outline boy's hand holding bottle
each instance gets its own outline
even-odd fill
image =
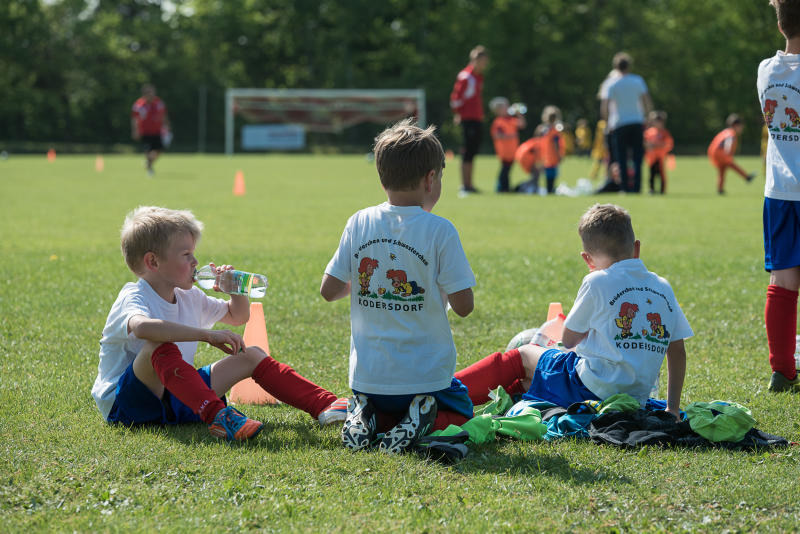
[[[242,295],[254,298],[262,298],[265,294],[268,285],[267,276],[236,270],[230,265],[224,265],[217,267],[213,262],[196,270],[195,279],[199,286],[204,289],[211,289],[233,295]]]

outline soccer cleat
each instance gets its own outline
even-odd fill
[[[419,439],[431,431],[437,415],[437,406],[435,398],[429,395],[418,395],[411,401],[407,413],[394,428],[386,432],[379,445],[379,450],[392,454],[398,454],[412,447]]]
[[[219,411],[214,420],[208,427],[211,434],[218,437],[227,439],[229,441],[243,441],[254,437],[263,429],[263,424],[259,421],[249,418],[231,406],[227,407]]]
[[[345,421],[347,416],[348,402],[348,398],[339,398],[330,405],[318,415],[317,419],[320,425],[324,426]]]
[[[748,183],[753,181],[756,177],[758,175],[754,172],[747,175],[746,180]]]
[[[788,391],[800,393],[800,373],[796,375],[794,379],[792,380],[787,379],[781,372],[773,372],[771,378],[768,388],[769,391],[776,392],[781,392]]]
[[[363,449],[369,446],[375,438],[377,431],[377,417],[373,406],[365,395],[357,394],[349,399],[348,404],[346,418],[341,433],[342,442],[345,447],[354,451]]]

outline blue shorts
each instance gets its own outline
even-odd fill
[[[589,400],[601,400],[585,386],[579,377],[575,367],[579,357],[574,351],[564,352],[554,349],[549,349],[542,354],[537,364],[530,389],[523,395],[523,399],[538,401],[547,401],[563,407],[568,407],[572,404]]]
[[[378,411],[389,414],[405,414],[411,402],[416,395],[431,395],[437,400],[437,409],[455,412],[468,418],[472,418],[474,405],[469,397],[467,387],[459,380],[453,376],[450,387],[434,392],[398,395],[384,395],[368,393],[363,393],[353,390],[354,394],[362,394],[368,397],[371,402]]]
[[[178,424],[203,422],[201,418],[188,407],[172,395],[165,389],[163,398],[159,399],[135,376],[131,363],[119,379],[116,390],[116,398],[107,419],[108,423],[120,423],[128,425],[153,423],[158,424]],[[210,370],[211,364],[197,370],[204,382],[211,388]],[[221,399],[226,402],[225,397]]]
[[[765,198],[763,212],[763,227],[765,258],[765,270],[769,272],[773,270],[780,270],[800,266],[800,201],[794,201]]]

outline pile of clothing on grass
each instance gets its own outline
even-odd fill
[[[447,463],[457,462],[468,454],[468,444],[488,443],[500,437],[531,441],[571,438],[587,438],[598,444],[608,444],[624,448],[636,448],[648,445],[691,447],[714,447],[735,450],[766,450],[789,446],[790,442],[782,437],[769,434],[755,428],[756,422],[749,409],[737,403],[719,401],[691,403],[681,414],[681,422],[664,410],[667,404],[664,400],[649,399],[643,409],[631,395],[619,394],[602,401],[587,401],[564,408],[548,402],[524,400],[515,403],[501,386],[490,393],[490,402],[476,409],[474,418],[459,426],[452,425],[421,438],[414,448],[417,453]]]

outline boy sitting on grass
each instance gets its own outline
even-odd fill
[[[243,295],[232,295],[229,301],[210,297],[193,285],[197,261],[193,253],[204,226],[188,211],[179,211],[156,207],[140,207],[127,215],[121,233],[121,248],[128,267],[138,278],[138,282],[125,284],[112,307],[102,334],[98,374],[92,390],[99,411],[109,423],[136,424],[146,423],[169,424],[206,422],[212,435],[230,440],[245,440],[256,436],[264,426],[261,422],[248,418],[225,402],[221,396],[242,379],[250,376],[263,388],[279,400],[307,412],[322,424],[344,420],[346,402],[297,374],[292,368],[273,359],[258,347],[245,347],[242,337],[232,331],[210,329],[217,322],[240,326],[249,320],[249,298]],[[198,370],[193,364],[198,341],[203,341],[230,355]],[[217,270],[218,274],[233,267],[225,266]]]
[[[568,352],[529,344],[503,353],[495,353],[455,374],[469,389],[473,403],[479,404],[488,400],[487,392],[501,385],[511,394],[522,392],[519,385],[530,386],[522,398],[547,401],[563,407],[587,400],[603,400],[615,394],[627,393],[644,405],[666,354],[669,374],[666,411],[679,418],[680,398],[685,376],[686,355],[683,340],[694,335],[674,296],[672,289],[666,280],[647,270],[639,258],[640,242],[635,238],[629,214],[621,207],[609,204],[592,206],[581,218],[579,232],[583,245],[582,257],[591,271],[584,279],[565,323],[562,341]]]
[[[466,317],[473,309],[473,287],[475,279],[461,245],[458,233],[451,222],[430,213],[441,195],[444,152],[431,127],[423,130],[406,119],[385,130],[376,139],[374,151],[378,174],[389,201],[359,211],[348,220],[336,252],[325,269],[319,293],[328,301],[350,297],[351,335],[349,383],[354,392],[342,432],[343,445],[355,451],[373,445],[379,430],[378,414],[402,419],[387,431],[378,445],[380,451],[398,453],[409,448],[432,428],[437,417],[442,420],[452,414],[460,424],[473,415],[473,406],[463,385],[454,378],[456,351],[447,315],[448,302],[458,316]]]

